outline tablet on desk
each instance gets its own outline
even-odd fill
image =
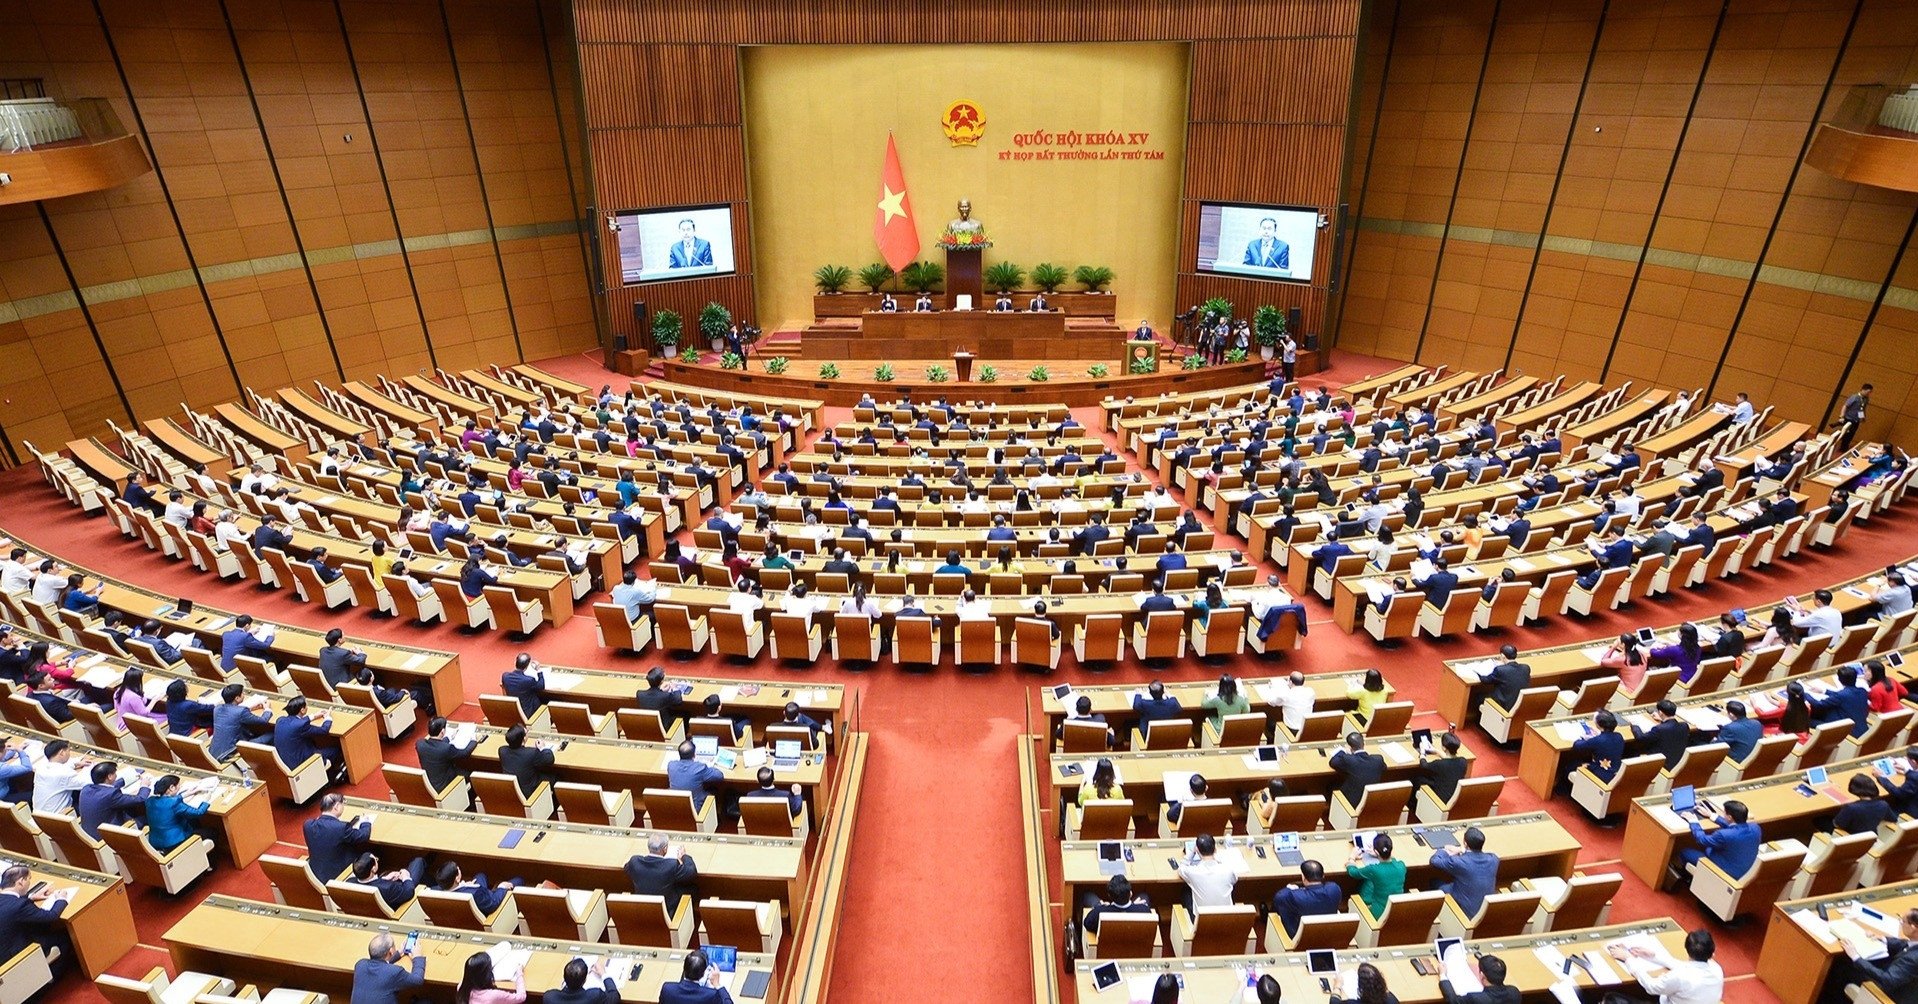
[[[1310,974],[1318,976],[1329,976],[1337,973],[1337,964],[1336,951],[1328,949],[1316,949],[1307,952],[1307,967]]]
[[[1828,783],[1828,772],[1824,766],[1810,768],[1807,775],[1807,783],[1814,786],[1823,785]]]
[[[1091,974],[1096,991],[1102,992],[1123,983],[1117,962],[1108,962],[1094,967]]]
[[[1676,813],[1683,813],[1693,811],[1697,806],[1696,792],[1694,786],[1686,785],[1675,787],[1671,790],[1671,810]]]
[[[1053,697],[1062,702],[1072,693],[1072,688],[1070,684],[1063,683],[1054,686],[1052,690]]]
[[[705,759],[715,757],[718,751],[718,741],[716,737],[710,736],[694,736],[693,741],[695,757],[699,759]]]
[[[1655,632],[1650,627],[1642,627],[1636,631],[1636,637],[1641,644],[1651,644],[1655,638]]]
[[[710,963],[717,967],[721,972],[730,973],[735,970],[737,957],[737,948],[732,946],[714,945],[707,945],[703,949]]]
[[[1262,764],[1275,764],[1279,762],[1279,749],[1273,745],[1263,745],[1255,748],[1254,753],[1256,761]]]

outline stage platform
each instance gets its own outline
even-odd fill
[[[830,405],[851,406],[865,393],[883,401],[908,393],[919,399],[937,397],[1002,402],[1057,402],[1075,406],[1096,404],[1110,397],[1147,397],[1246,384],[1266,380],[1266,367],[1259,359],[1194,370],[1180,370],[1176,358],[1168,357],[1157,374],[1127,375],[1116,360],[1108,364],[1109,376],[1098,378],[1087,376],[1088,361],[1051,358],[977,359],[971,382],[925,380],[926,366],[953,367],[950,359],[891,359],[896,379],[882,383],[874,375],[878,362],[868,359],[831,359],[841,372],[838,378],[822,379],[818,374],[824,359],[791,359],[786,373],[776,376],[764,372],[764,357],[755,355],[744,370],[726,370],[710,363],[690,364],[674,359],[662,363],[666,380],[724,391],[820,400]],[[1027,379],[1031,368],[1046,365],[1050,379],[1040,382]],[[996,382],[981,382],[979,376],[988,364],[999,372]]]

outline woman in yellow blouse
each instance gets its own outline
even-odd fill
[[[1381,673],[1376,668],[1367,671],[1363,680],[1359,685],[1348,690],[1348,697],[1356,702],[1355,717],[1364,722],[1370,722],[1377,706],[1387,701],[1390,696],[1386,689]]]
[[[1101,757],[1096,763],[1091,776],[1078,790],[1076,801],[1082,808],[1088,798],[1103,800],[1121,800],[1125,798],[1124,789],[1116,780],[1116,771],[1111,759]]]

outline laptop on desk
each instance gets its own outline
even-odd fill
[[[795,769],[800,765],[801,755],[801,743],[795,739],[782,739],[775,742],[772,761],[775,770],[790,770]]]

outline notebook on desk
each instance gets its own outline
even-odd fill
[[[1415,827],[1413,832],[1421,838],[1429,849],[1434,851],[1457,845],[1458,841],[1451,831],[1443,829]]]

